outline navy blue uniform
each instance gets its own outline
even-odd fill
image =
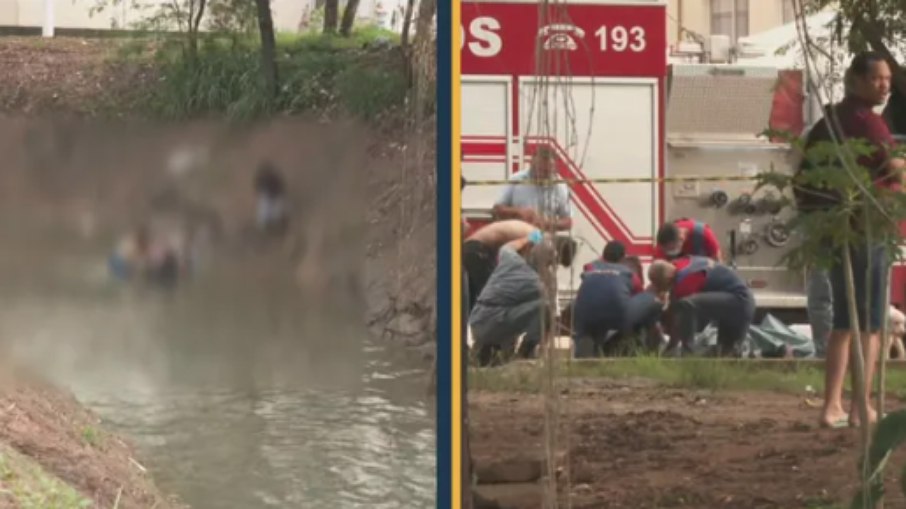
[[[646,326],[650,326],[657,322],[661,306],[653,294],[642,292],[640,279],[625,265],[598,260],[586,266],[573,308],[574,326],[573,336],[576,343],[576,357],[584,357],[592,354],[594,349],[602,347],[611,331],[626,334],[630,334]]]

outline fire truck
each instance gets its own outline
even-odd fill
[[[575,0],[546,8],[524,0],[470,0],[462,3],[462,176],[478,185],[467,185],[462,196],[462,212],[473,230],[491,221],[490,210],[503,189],[501,185],[481,185],[481,181],[500,181],[527,167],[535,148],[545,145],[555,151],[559,176],[568,179],[639,179],[631,183],[583,182],[570,184],[573,218],[572,234],[579,243],[576,267],[599,256],[607,241],[617,239],[646,264],[653,260],[655,232],[664,221],[688,216],[710,224],[719,238],[726,261],[748,281],[760,309],[798,321],[805,321],[805,275],[791,271],[781,263],[783,255],[797,240],[783,225],[791,212],[774,192],[764,189],[756,192],[754,180],[670,180],[679,177],[751,177],[763,171],[792,171],[796,162],[789,145],[760,136],[767,127],[801,133],[815,116],[800,71],[730,64],[668,63],[666,1],[657,0]],[[542,137],[536,124],[540,76],[538,60],[548,51],[547,61],[558,61],[560,76],[547,80],[549,94],[568,99],[551,98],[546,106],[552,125]],[[560,269],[558,276],[561,304],[571,299],[579,283],[579,269]],[[903,304],[906,276],[903,267],[893,268],[892,303]],[[552,80],[558,90],[549,91]]]

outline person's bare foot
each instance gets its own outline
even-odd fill
[[[838,429],[843,428],[851,424],[851,417],[842,410],[842,408],[833,409],[825,408],[822,411],[819,421],[819,425],[824,428]]]
[[[851,427],[858,428],[861,424],[861,419],[859,415],[859,410],[854,406],[851,411],[849,418],[849,424]],[[870,406],[868,409],[868,414],[869,422],[873,425],[877,423],[878,417],[877,411]]]

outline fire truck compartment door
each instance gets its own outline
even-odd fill
[[[469,181],[494,180],[506,180],[510,175],[512,152],[510,143],[512,128],[512,78],[508,76],[463,76],[462,81],[461,119],[462,117],[463,152],[462,175]],[[485,209],[489,210],[502,192],[504,185],[467,185],[462,194],[462,207],[466,209]]]
[[[525,165],[534,146],[547,145],[556,151],[560,177],[572,179],[638,178],[649,179],[657,178],[660,149],[658,141],[658,83],[656,79],[636,78],[552,78],[544,84],[531,76],[520,79],[519,127],[526,153],[522,160]],[[659,198],[658,186],[652,181],[634,183],[579,183],[571,186],[571,203],[573,215],[573,234],[580,243],[574,266],[578,267],[598,256],[609,239],[623,241],[631,251],[650,247],[658,214]],[[579,270],[562,269],[558,276],[561,290],[579,287]]]

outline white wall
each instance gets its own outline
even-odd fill
[[[676,44],[679,39],[679,23],[687,29],[706,37],[710,35],[710,0],[668,0],[668,44]],[[783,25],[783,3],[789,0],[749,0],[749,34],[756,34]]]

